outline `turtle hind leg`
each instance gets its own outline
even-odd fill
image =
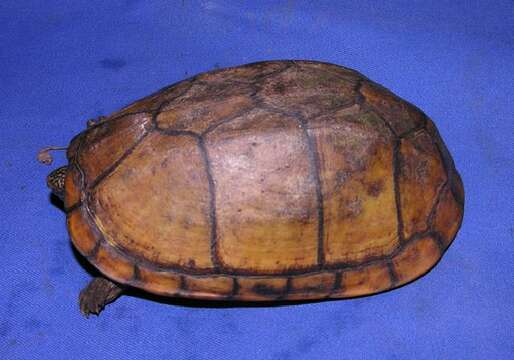
[[[89,317],[90,314],[99,315],[106,305],[114,301],[122,294],[123,290],[120,286],[105,278],[101,277],[96,277],[80,292],[79,299],[80,310],[84,316]]]

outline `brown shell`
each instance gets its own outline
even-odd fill
[[[452,160],[433,123],[419,110],[355,71],[335,65],[309,61],[270,61],[205,73],[171,86],[130,105],[79,135],[72,141],[68,153],[70,165],[66,181],[65,203],[68,210],[68,226],[74,246],[108,278],[158,294],[211,299],[255,300],[338,298],[365,295],[394,288],[420,277],[436,264],[457,233],[463,214],[463,187]]]

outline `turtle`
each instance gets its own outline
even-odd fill
[[[66,150],[68,165],[54,170],[46,179],[51,191],[62,200],[73,246],[100,272],[79,294],[80,309],[84,315],[96,314],[130,288],[168,297],[236,302],[309,301],[357,297],[384,292],[407,284],[429,272],[438,262],[458,233],[463,218],[464,192],[462,181],[452,158],[433,121],[419,109],[357,71],[335,64],[306,60],[272,60],[209,71],[171,85],[96,121],[89,121],[86,129],[72,139]]]

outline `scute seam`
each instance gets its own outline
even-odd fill
[[[394,140],[393,147],[393,179],[395,199],[396,210],[397,224],[397,235],[399,243],[401,244],[405,242],[404,235],[404,229],[402,209],[401,199],[401,195],[400,182],[399,180],[401,171],[401,161],[402,161],[400,148],[401,144],[401,140],[399,139]]]
[[[264,103],[263,99],[258,99],[259,106],[263,109],[273,113],[279,114],[294,119],[298,124],[302,132],[308,148],[310,168],[310,176],[314,183],[316,195],[318,223],[317,236],[317,267],[322,270],[325,265],[324,234],[324,214],[323,197],[319,160],[319,156],[316,143],[308,128],[306,119],[299,113],[292,113],[279,109]]]
[[[113,172],[115,171],[118,166],[120,166],[123,161],[134,152],[134,151],[143,141],[151,132],[151,130],[145,130],[134,143],[134,144],[129,147],[115,162],[94,179],[90,185],[88,185],[88,189],[92,189],[96,187],[99,183]]]
[[[218,244],[217,225],[216,202],[216,188],[209,156],[203,137],[199,136],[197,140],[198,145],[204,164],[208,182],[209,196],[209,200],[210,238],[210,245],[211,261],[214,268],[214,272],[219,272],[223,264],[219,253]]]

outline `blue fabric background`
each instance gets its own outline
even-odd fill
[[[397,1],[393,2],[285,1],[21,1],[0,1],[0,353],[3,359],[282,359],[514,359],[514,119],[514,2],[508,1]],[[466,192],[465,220],[459,235],[439,265],[426,277],[398,290],[366,298],[278,307],[218,308],[154,302],[138,297],[122,297],[98,318],[85,319],[79,313],[76,296],[91,277],[72,252],[61,211],[50,204],[44,178],[51,169],[37,163],[34,156],[42,146],[66,143],[84,127],[87,119],[108,113],[161,87],[202,71],[261,60],[279,58],[318,59],[353,67],[420,107],[435,120],[463,176]],[[58,155],[55,166],[65,163]]]

